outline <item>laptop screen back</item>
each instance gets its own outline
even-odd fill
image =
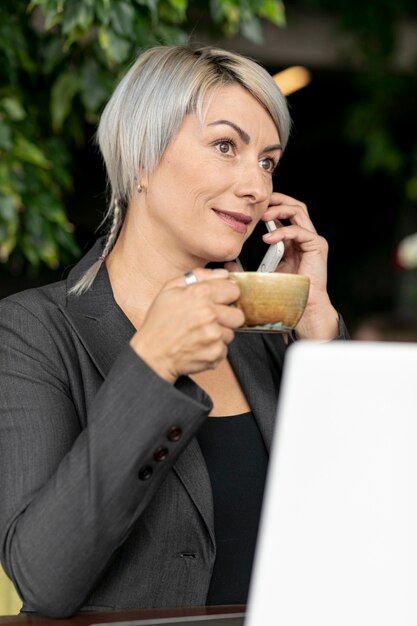
[[[301,342],[291,347],[286,361],[255,562],[245,626],[414,626],[417,622],[417,344],[346,342],[317,343]]]

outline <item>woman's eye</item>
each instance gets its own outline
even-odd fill
[[[233,148],[233,144],[229,141],[222,140],[222,141],[217,142],[216,147],[218,151],[222,154],[229,155],[227,154],[232,154]]]
[[[268,158],[261,159],[259,162],[261,168],[268,172],[273,173],[275,169],[276,165],[274,159],[268,157]]]

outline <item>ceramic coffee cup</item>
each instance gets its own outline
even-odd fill
[[[245,324],[241,330],[255,330],[285,332],[294,329],[303,314],[308,298],[310,282],[308,277],[294,274],[258,272],[231,272],[228,278],[239,285],[241,294],[235,305],[242,310],[245,316]]]

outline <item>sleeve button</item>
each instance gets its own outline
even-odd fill
[[[181,439],[182,435],[182,429],[178,426],[171,426],[167,432],[167,437],[169,441],[175,442]]]
[[[167,456],[168,456],[169,452],[168,448],[164,447],[159,447],[154,453],[154,457],[155,461],[160,462],[166,460]]]
[[[152,467],[148,466],[143,466],[139,471],[138,476],[140,480],[145,481],[150,479],[153,473],[153,471]]]

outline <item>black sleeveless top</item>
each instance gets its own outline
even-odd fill
[[[208,468],[213,492],[215,536],[217,547],[216,559],[206,602],[207,605],[226,604],[246,604],[247,598],[266,475],[268,456],[264,443],[252,412],[229,417],[211,417],[206,420],[197,437],[200,446]]]

